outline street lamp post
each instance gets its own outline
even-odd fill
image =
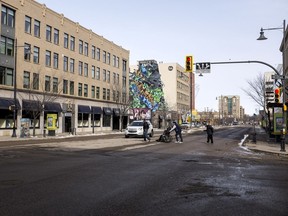
[[[283,20],[283,27],[275,28],[267,28],[265,29],[261,28],[259,38],[256,40],[264,40],[268,39],[264,36],[264,31],[269,30],[282,30],[283,32],[283,37],[282,44],[283,42],[282,58],[283,64],[282,62],[283,74],[284,78],[282,82],[283,96],[283,108],[282,106],[283,114],[283,125],[282,134],[281,150],[279,151],[286,151],[285,148],[285,144],[286,126],[287,121],[286,104],[286,83],[285,74],[286,76],[285,69],[286,69],[285,62],[286,43],[285,39],[286,27],[286,22],[287,21]]]
[[[13,106],[11,106],[13,109],[13,128],[12,137],[17,137],[16,131],[17,117],[18,106],[17,105],[17,50],[19,47],[23,47],[25,48],[25,52],[31,52],[31,47],[26,45],[22,46],[18,46],[17,43],[17,39],[15,39],[14,48],[14,55],[15,53],[14,60],[14,69],[13,86]],[[29,50],[26,50],[26,46],[27,48]]]

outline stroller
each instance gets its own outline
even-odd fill
[[[161,136],[155,141],[159,142],[163,142],[167,143],[171,142],[173,138],[172,137],[170,134],[171,127],[170,126],[165,130],[164,130],[163,134],[159,135]]]

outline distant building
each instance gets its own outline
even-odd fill
[[[222,95],[218,98],[218,107],[220,118],[221,119],[225,122],[238,121],[241,119],[240,108],[240,96],[234,95],[230,95],[226,96]]]

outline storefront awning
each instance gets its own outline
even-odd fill
[[[47,113],[47,111],[50,112],[48,111],[53,112],[62,112],[62,109],[60,103],[45,102],[44,105],[44,109]]]
[[[78,105],[78,113],[91,113],[91,111],[90,106],[80,105]]]
[[[92,106],[91,109],[92,114],[102,114],[103,112],[101,107],[98,107]]]
[[[116,116],[120,116],[120,109],[118,108],[113,108],[113,114]]]
[[[1,96],[0,101],[0,109],[9,109],[9,106],[14,105],[14,98],[2,98]],[[16,103],[17,109],[21,109],[20,103],[19,103],[18,99],[16,99]]]
[[[23,110],[36,111],[41,111],[41,102],[39,101],[35,101],[23,100],[22,103],[22,108]]]
[[[104,114],[107,115],[112,115],[113,113],[111,108],[109,107],[103,107]]]

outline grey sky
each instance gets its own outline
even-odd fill
[[[279,49],[283,34],[281,30],[265,31],[266,41],[256,41],[259,36],[260,28],[282,27],[284,18],[288,24],[288,0],[243,0],[239,1],[227,0],[149,0],[107,0],[103,1],[95,0],[74,1],[68,0],[39,0],[38,2],[46,4],[46,6],[85,27],[130,51],[130,64],[134,65],[140,60],[153,59],[167,63],[176,62],[183,66],[185,55],[190,54],[194,55],[194,62],[237,61],[257,60],[266,62],[275,67],[282,62],[282,56]],[[258,107],[255,102],[248,98],[241,88],[247,87],[247,79],[254,79],[258,73],[263,73],[271,70],[266,66],[258,64],[228,64],[226,65],[212,65],[211,73],[202,77],[196,76],[196,83],[199,89],[196,98],[196,107],[199,112],[208,109],[218,110],[218,104],[216,98],[221,95],[239,95],[241,103],[248,114],[253,114]]]

